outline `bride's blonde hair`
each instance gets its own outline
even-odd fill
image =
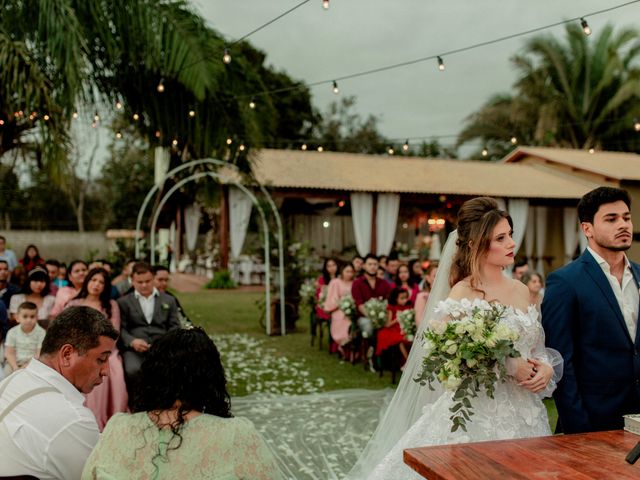
[[[461,207],[458,214],[458,224],[457,228],[458,236],[457,244],[458,248],[453,260],[449,278],[450,286],[454,285],[465,278],[470,277],[471,288],[478,290],[479,278],[482,260],[490,246],[493,230],[500,220],[506,218],[513,229],[512,219],[506,211],[499,209],[497,201],[490,197],[478,197],[465,202]]]

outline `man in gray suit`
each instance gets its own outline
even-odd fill
[[[141,262],[135,264],[132,269],[132,284],[134,291],[122,297],[117,300],[121,314],[121,347],[125,371],[128,379],[132,380],[138,372],[146,353],[150,349],[151,343],[172,329],[180,327],[177,305],[174,298],[157,290],[154,286],[154,276],[151,266],[146,263]]]

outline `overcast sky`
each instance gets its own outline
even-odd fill
[[[330,10],[324,11],[319,0],[312,0],[292,13],[250,37],[250,42],[267,53],[267,63],[285,71],[295,79],[314,82],[404,61],[432,55],[579,16],[624,3],[624,0],[330,0]],[[434,60],[394,70],[339,82],[340,95],[356,95],[357,112],[364,116],[372,113],[381,119],[380,128],[385,136],[401,141],[406,138],[439,135],[454,135],[440,140],[444,144],[452,144],[466,117],[476,110],[495,93],[508,91],[516,77],[508,59],[522,49],[527,36],[444,58],[446,70],[440,73]],[[230,40],[238,38],[297,4],[300,0],[191,0],[195,7],[213,27]],[[640,17],[640,3],[610,12],[586,18],[595,35],[606,22],[619,26],[636,26]],[[312,88],[313,104],[322,111],[336,98],[328,84]],[[563,35],[563,26],[547,30],[548,34]]]

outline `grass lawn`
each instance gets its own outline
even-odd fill
[[[230,383],[230,395],[237,397],[256,392],[300,394],[343,389],[372,389],[393,388],[389,372],[382,379],[378,375],[364,370],[362,364],[351,365],[350,363],[338,361],[336,355],[329,355],[326,348],[327,336],[325,331],[324,348],[320,351],[317,344],[311,348],[308,320],[304,317],[297,322],[297,332],[281,336],[268,337],[259,322],[259,312],[256,302],[262,298],[263,294],[236,290],[204,290],[197,293],[180,293],[178,296],[187,314],[194,324],[202,326],[214,338],[220,350]],[[553,401],[546,400],[552,431],[555,426],[557,415]]]

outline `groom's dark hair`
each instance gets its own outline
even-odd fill
[[[579,220],[581,222],[593,223],[595,215],[601,205],[622,201],[626,204],[629,209],[631,208],[631,200],[627,191],[622,189],[611,187],[599,187],[585,194],[580,201],[577,208]]]

